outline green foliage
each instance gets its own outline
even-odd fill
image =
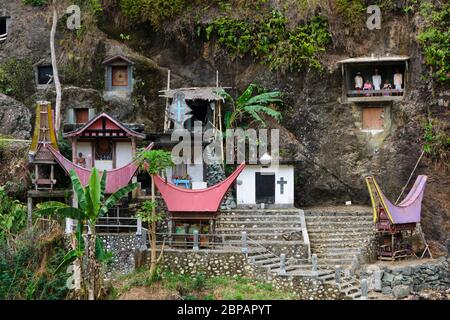
[[[320,53],[324,51],[331,38],[328,28],[328,24],[325,18],[321,16],[315,16],[305,24],[301,25],[291,31],[287,25],[288,20],[279,10],[274,10],[268,15],[264,15],[251,21],[242,20],[229,17],[222,17],[215,20],[205,28],[206,38],[210,39],[211,35],[214,35],[218,43],[225,47],[227,51],[233,59],[237,57],[242,57],[249,54],[267,64],[272,70],[287,71],[301,70],[306,67],[321,69],[320,59]]]
[[[160,28],[162,23],[181,12],[187,5],[187,0],[120,0],[120,8],[124,15],[133,22],[148,22],[155,28]]]
[[[153,216],[152,215],[153,210],[156,210],[157,204],[158,203],[148,200],[141,205],[140,209],[137,210],[136,215],[137,218],[141,218],[143,222],[151,223],[152,222],[156,222],[160,221],[164,219],[164,215],[160,213]]]
[[[257,121],[262,127],[266,127],[265,121],[261,117],[262,114],[269,116],[279,121],[281,120],[282,116],[280,112],[273,109],[272,106],[282,103],[281,97],[281,93],[277,91],[268,92],[263,88],[254,84],[250,84],[246,90],[235,100],[223,89],[218,92],[224,98],[233,105],[233,111],[228,111],[225,113],[224,120],[226,129],[235,128],[238,120],[242,120],[245,116],[250,122]]]
[[[7,194],[4,186],[0,186],[0,243],[4,242],[6,238],[13,234],[17,234],[26,224],[27,213],[26,206],[18,201],[11,198]]]
[[[34,90],[33,80],[34,78],[32,61],[28,59],[9,58],[4,63],[0,64],[0,93],[2,93],[13,97],[17,100],[24,102]]]
[[[432,77],[441,82],[448,82],[450,79],[450,2],[444,2],[441,4],[433,4],[429,2],[423,2],[420,6],[420,14],[425,18],[425,27],[419,34],[417,38],[418,42],[421,44],[426,63],[432,68]]]
[[[47,0],[22,0],[23,4],[27,5],[38,6],[43,6],[47,4]]]
[[[34,299],[43,300],[58,300],[65,299],[68,293],[66,282],[68,275],[64,271],[56,272],[56,268],[64,255],[64,243],[63,239],[58,232],[50,238],[52,231],[34,229],[32,235],[28,233],[21,234],[19,238],[15,239],[13,245],[0,244],[0,300]]]
[[[335,6],[337,15],[342,19],[342,23],[347,27],[353,29],[358,26],[360,26],[366,21],[365,14],[367,6],[365,5],[364,1],[360,0],[335,0]]]
[[[441,129],[431,121],[428,121],[424,126],[424,142],[423,149],[427,155],[429,155],[432,160],[444,164],[448,165],[450,156],[450,137]]]
[[[62,132],[59,132],[58,135],[58,146],[59,150],[63,156],[69,159],[72,157],[72,146],[70,142],[62,136]]]
[[[84,241],[82,235],[83,231],[82,228],[86,222],[94,229],[98,218],[105,215],[118,201],[138,186],[136,182],[120,189],[114,193],[105,201],[105,195],[107,171],[103,171],[101,179],[97,168],[93,168],[87,187],[83,187],[75,171],[71,169],[70,174],[73,188],[78,200],[78,208],[71,207],[64,203],[51,201],[40,204],[34,215],[41,216],[53,215],[62,218],[69,218],[78,220],[76,235],[76,248],[68,252],[61,263],[61,267],[73,261],[77,258],[81,258],[85,253],[84,248]],[[110,259],[111,255],[105,251],[101,242],[96,242],[96,259],[101,262],[106,262]]]
[[[144,150],[138,154],[137,158],[140,162],[142,168],[146,171],[152,176],[158,174],[166,168],[172,167],[174,165],[171,157],[171,153],[163,150]]]

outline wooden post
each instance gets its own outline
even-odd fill
[[[39,173],[39,169],[37,164],[35,164],[35,190],[38,190],[38,185]]]
[[[199,234],[198,230],[194,230],[194,240],[193,249],[194,251],[198,251],[199,249]]]
[[[165,132],[169,129],[170,125],[170,121],[168,118],[169,99],[169,98],[166,97],[166,104],[165,113],[164,128],[164,132]],[[170,90],[170,83],[171,75],[171,71],[169,68],[167,78],[167,90]]]
[[[32,216],[33,204],[33,200],[31,196],[28,196],[27,203],[28,216],[27,217],[27,227],[30,229],[32,226]]]
[[[77,142],[77,138],[72,138],[72,161],[74,162],[76,161],[77,153],[77,147],[76,149]]]
[[[280,268],[278,274],[279,275],[286,275],[286,272],[285,257],[286,259],[285,254],[281,254],[280,257]]]

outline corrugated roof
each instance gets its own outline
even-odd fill
[[[183,88],[164,90],[158,91],[161,93],[159,97],[173,98],[174,94],[180,91],[185,94],[185,100],[195,100],[224,101],[225,99],[216,92],[222,89],[229,89],[225,87],[193,87],[191,88]]]
[[[382,62],[386,62],[405,61],[410,59],[410,57],[408,56],[371,56],[367,57],[362,57],[350,58],[339,61],[337,62],[342,64],[351,63],[361,63]]]

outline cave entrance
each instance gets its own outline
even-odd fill
[[[213,121],[212,109],[209,101],[205,100],[191,100],[187,102],[188,106],[193,110],[189,113],[193,115],[186,123],[185,128],[191,131],[194,129],[194,125],[195,121],[200,121],[204,130],[207,127],[209,123]]]

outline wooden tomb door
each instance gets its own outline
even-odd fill
[[[384,126],[384,122],[383,115],[384,108],[380,107],[367,107],[362,109],[363,127],[364,130],[383,130]]]
[[[256,172],[255,175],[255,193],[256,203],[267,203],[271,204],[275,203],[275,173],[264,173]]]
[[[112,69],[112,86],[128,86],[128,67],[126,66],[113,66]]]

